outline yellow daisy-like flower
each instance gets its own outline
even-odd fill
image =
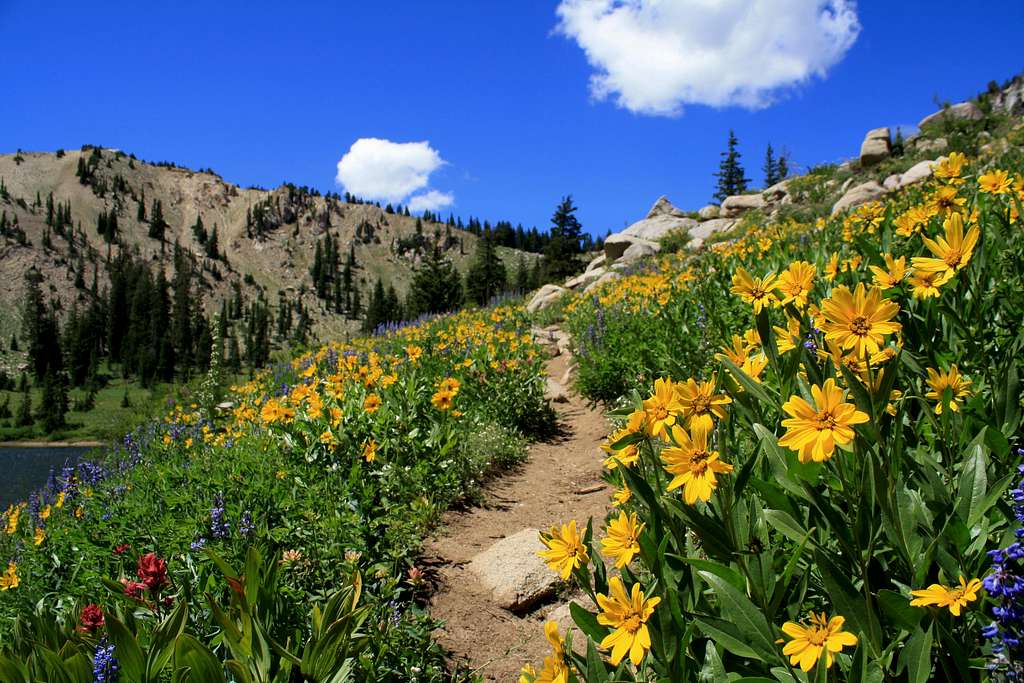
[[[20,584],[20,580],[17,573],[17,565],[14,561],[10,561],[5,571],[0,576],[0,591],[6,591],[10,589],[17,588]]]
[[[967,161],[965,155],[959,152],[952,152],[949,156],[943,159],[935,168],[933,172],[935,177],[947,182],[955,182],[959,181],[963,167]]]
[[[979,191],[983,193],[998,195],[1010,193],[1013,184],[1013,180],[1009,173],[1003,170],[998,169],[983,175],[978,178]]]
[[[873,283],[883,291],[900,285],[906,277],[907,273],[906,264],[906,259],[903,255],[899,259],[895,259],[889,254],[885,254],[884,258],[886,266],[884,268],[877,266],[869,266],[874,275]]]
[[[632,496],[632,492],[628,485],[623,484],[619,489],[617,489],[613,495],[613,500],[612,505],[616,507],[620,507],[628,503]]]
[[[48,519],[51,514],[51,506],[46,504],[41,510],[39,514],[40,519],[44,521]]]
[[[949,216],[944,223],[945,236],[934,239],[923,238],[924,244],[935,257],[912,257],[912,264],[915,269],[924,272],[935,272],[940,274],[944,282],[951,278],[969,262],[980,235],[978,226],[972,226],[965,236],[962,214],[954,213]]]
[[[928,206],[933,213],[943,216],[947,216],[951,213],[960,212],[962,207],[966,204],[966,198],[957,196],[957,187],[946,185],[936,189],[932,195]]]
[[[731,346],[725,346],[721,347],[721,353],[717,354],[719,358],[727,358],[736,365],[742,365],[746,360],[750,351],[750,346],[741,336],[733,334],[732,339]]]
[[[454,392],[446,390],[439,390],[433,394],[431,401],[436,408],[442,411],[447,411],[451,409],[453,405],[454,396]]]
[[[552,653],[544,658],[540,673],[530,664],[525,665],[521,671],[519,681],[521,683],[567,683],[569,670],[565,657],[565,644],[558,632],[557,621],[548,621],[544,627],[545,635],[552,648]]]
[[[935,414],[941,414],[943,409],[943,396],[947,388],[951,393],[949,405],[953,412],[959,412],[960,401],[972,395],[971,387],[972,382],[961,375],[956,364],[952,364],[948,372],[931,368],[927,368],[928,377],[926,381],[932,389],[924,395],[925,397],[936,401]]]
[[[559,574],[563,580],[567,580],[575,569],[589,562],[589,556],[578,532],[576,521],[572,519],[568,524],[564,524],[559,528],[552,526],[549,533],[540,532],[540,540],[548,549],[537,553],[553,571]]]
[[[377,442],[373,439],[368,439],[363,442],[361,455],[366,463],[373,462],[376,458],[378,446]]]
[[[34,545],[38,546],[42,544],[45,540],[46,536],[45,530],[38,526],[35,530],[33,541]]]
[[[454,396],[459,392],[461,385],[459,379],[448,377],[440,382],[439,389],[441,391],[448,391]]]
[[[639,536],[645,527],[644,523],[639,522],[636,512],[628,514],[624,512],[608,524],[605,537],[602,541],[602,550],[605,555],[615,560],[615,568],[621,568],[629,564],[635,555],[640,552]]]
[[[655,382],[653,395],[642,402],[646,415],[646,423],[648,431],[651,436],[658,437],[666,434],[667,429],[675,424],[677,415],[682,412],[683,408],[677,397],[676,386],[671,379],[657,378]]]
[[[683,497],[686,504],[693,505],[698,499],[707,503],[717,486],[717,475],[733,471],[732,465],[721,461],[718,452],[709,450],[708,438],[710,430],[706,429],[704,423],[694,423],[689,432],[679,427],[672,428],[672,437],[677,446],[663,449],[660,455],[665,470],[674,476],[667,488],[668,492],[683,486]]]
[[[940,272],[930,272],[915,270],[909,280],[912,290],[913,298],[918,299],[937,298],[940,294],[940,287],[948,281]]]
[[[321,433],[319,437],[320,443],[327,446],[331,446],[337,443],[336,439],[333,433],[328,429]]]
[[[727,395],[714,393],[717,379],[716,375],[712,375],[711,381],[698,382],[691,378],[684,383],[676,384],[676,392],[678,403],[681,407],[681,415],[686,426],[691,428],[695,424],[701,424],[708,432],[714,427],[714,418],[724,419],[726,415],[724,406],[731,403],[732,399]]]
[[[805,672],[810,672],[821,658],[823,652],[826,652],[826,669],[832,666],[834,658],[833,654],[839,652],[845,647],[857,646],[858,640],[855,635],[843,630],[845,619],[841,616],[827,617],[826,613],[816,614],[812,611],[809,617],[809,623],[786,622],[782,627],[783,632],[792,639],[783,647],[783,654],[790,657],[790,664],[797,665]]]
[[[610,658],[612,665],[617,666],[627,654],[634,666],[639,666],[651,646],[649,630],[646,624],[661,599],[657,597],[646,598],[639,584],[634,584],[628,595],[620,577],[616,576],[609,580],[609,595],[597,594],[597,602],[602,611],[596,618],[600,624],[614,628],[613,632],[604,638],[600,644],[603,649],[612,649]]]
[[[822,312],[825,319],[822,323],[822,328],[826,333],[826,340],[834,342],[844,350],[853,350],[856,357],[860,358],[869,353],[877,353],[886,335],[898,332],[901,328],[901,323],[891,321],[899,311],[899,305],[883,298],[881,289],[873,287],[868,291],[861,282],[852,294],[846,286],[840,286],[833,290],[831,298],[822,302]]]
[[[754,313],[759,314],[765,305],[770,305],[776,301],[771,291],[775,288],[775,275],[769,274],[762,278],[753,277],[742,267],[737,269],[732,279],[731,291],[741,297],[742,300],[753,305]]]
[[[830,258],[824,269],[824,276],[827,281],[832,282],[839,272],[839,254],[834,252]]]
[[[775,287],[781,296],[781,304],[794,303],[800,308],[806,307],[808,300],[808,296],[814,285],[814,281],[817,271],[816,266],[806,261],[797,261],[790,264],[787,269],[779,275]]]
[[[947,587],[937,583],[931,584],[928,588],[911,591],[914,598],[910,602],[911,606],[919,607],[933,605],[948,608],[952,616],[960,616],[962,608],[966,607],[968,603],[977,600],[979,591],[983,584],[977,577],[967,582],[962,575],[959,580],[959,586],[953,587]]]
[[[370,394],[364,399],[363,406],[365,413],[372,414],[378,411],[382,404],[382,401],[377,394]]]
[[[836,445],[845,445],[852,441],[854,434],[853,425],[864,423],[869,420],[868,415],[858,410],[854,404],[845,402],[843,392],[830,377],[822,386],[812,386],[813,406],[798,395],[793,395],[783,406],[783,410],[791,417],[781,421],[788,431],[777,441],[781,445],[797,452],[800,462],[822,462],[831,458]]]

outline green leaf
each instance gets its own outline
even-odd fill
[[[143,654],[134,636],[121,621],[112,615],[105,615],[106,628],[111,640],[115,647],[121,670],[127,680],[140,683],[145,683],[148,679],[145,675],[145,664]]]
[[[958,516],[966,522],[969,527],[973,527],[985,510],[982,507],[987,487],[986,459],[983,447],[975,445],[970,456],[964,463],[958,483],[957,492],[958,499],[956,509]]]
[[[845,572],[834,564],[824,552],[817,550],[815,554],[815,561],[818,568],[826,591],[838,614],[844,616],[851,626],[850,630],[856,634],[861,634],[872,647],[872,653],[876,655],[881,651],[880,635],[881,631],[877,616],[869,610],[864,596],[853,585]]]
[[[597,620],[596,616],[588,611],[578,604],[574,602],[570,602],[569,606],[571,615],[574,621],[584,634],[589,638],[595,642],[600,643],[608,633],[607,628],[601,625]]]
[[[175,643],[174,662],[176,670],[188,669],[188,677],[181,680],[186,680],[192,683],[224,683],[225,679],[222,664],[208,648],[193,637],[187,634],[181,634]]]
[[[762,655],[748,644],[745,637],[734,624],[727,620],[706,616],[694,618],[694,622],[704,634],[719,644],[726,650],[740,657],[764,661]]]
[[[767,509],[762,512],[768,525],[778,531],[791,540],[798,543],[802,542],[807,535],[807,530],[803,529],[802,525],[785,512],[780,510]]]
[[[697,571],[702,579],[712,587],[720,603],[722,616],[736,625],[751,647],[760,653],[765,662],[777,658],[773,642],[773,633],[762,611],[746,596],[721,577],[708,571]]]
[[[926,683],[930,677],[932,665],[932,658],[931,654],[933,637],[931,624],[927,630],[917,628],[900,655],[900,668],[906,665],[908,673],[908,683]]]
[[[927,611],[911,606],[909,600],[901,594],[891,590],[885,589],[878,591],[876,599],[883,612],[901,628],[911,632],[918,628],[921,618]]]
[[[170,660],[174,653],[175,640],[183,633],[187,621],[188,613],[188,603],[184,600],[180,600],[174,609],[159,625],[153,633],[147,664],[147,677],[156,678],[158,674]]]

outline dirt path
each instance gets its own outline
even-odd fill
[[[457,663],[466,664],[489,681],[515,682],[524,663],[531,662],[537,665],[550,650],[543,633],[543,621],[564,602],[564,596],[519,617],[493,604],[489,595],[466,566],[472,557],[501,539],[529,527],[546,530],[552,525],[575,519],[582,525],[592,516],[596,527],[602,523],[612,490],[601,481],[602,463],[600,444],[607,435],[607,422],[599,410],[588,408],[583,400],[571,394],[568,403],[554,403],[563,433],[551,440],[534,444],[522,469],[497,479],[486,489],[486,506],[446,514],[442,527],[442,536],[427,544],[426,555],[437,565],[440,587],[431,600],[431,614],[446,623],[436,636]],[[569,357],[565,353],[548,361],[548,375],[558,381],[568,367]]]

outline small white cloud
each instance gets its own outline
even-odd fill
[[[397,203],[402,201],[414,193],[427,188],[431,174],[446,163],[428,141],[399,143],[377,138],[360,138],[337,163],[337,182],[349,192],[361,198]],[[450,194],[436,193],[447,197],[449,204],[453,199]],[[431,190],[423,196],[428,196],[437,191]]]
[[[454,194],[435,190],[430,190],[426,192],[409,197],[407,204],[410,212],[417,213],[427,210],[434,211],[450,206],[454,203]]]
[[[854,0],[562,0],[556,11],[560,20],[556,30],[577,42],[595,71],[590,81],[592,95],[597,99],[613,98],[618,105],[636,113],[673,116],[680,113],[684,104],[757,108],[769,105],[784,89],[823,75],[843,58],[861,31]]]

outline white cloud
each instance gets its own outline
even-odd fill
[[[784,89],[804,83],[814,76],[823,77],[829,68],[840,62],[861,31],[854,0],[563,0],[558,7],[558,31],[579,43],[594,71],[590,84],[592,95],[600,100],[611,97],[618,105],[636,113],[673,116],[680,113],[684,104],[701,104],[719,107],[735,105],[751,108],[767,107]]]
[[[454,203],[454,194],[447,192],[442,192],[435,190],[429,190],[429,191],[415,195],[409,198],[407,204],[410,212],[417,213],[426,210],[435,211],[450,206]]]
[[[446,163],[428,141],[399,143],[377,138],[360,138],[337,163],[337,182],[358,197],[395,203],[401,202],[414,193],[427,188],[431,174]],[[453,203],[453,195],[431,190],[419,196],[423,202],[445,202],[437,206]]]

